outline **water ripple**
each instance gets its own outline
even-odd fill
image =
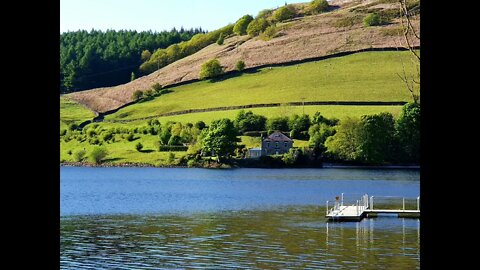
[[[150,216],[140,215],[91,217],[83,216],[61,218],[61,246],[60,259],[61,269],[259,269],[409,269],[419,268],[419,224],[417,220],[384,218],[366,219],[358,223],[328,223],[319,215],[315,215],[319,207],[292,207],[265,211],[238,211],[188,215]],[[300,221],[298,215],[303,217]]]

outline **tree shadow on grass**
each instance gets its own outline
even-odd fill
[[[234,71],[227,73],[224,74],[220,76],[212,78],[209,81],[213,83],[218,82],[220,82],[229,79],[242,76],[244,73],[247,74],[253,74],[258,72],[260,71],[256,68],[253,68],[249,70],[238,71]]]
[[[108,162],[112,162],[122,160],[125,158],[121,158],[117,157],[118,158],[111,158],[102,160],[102,163]]]
[[[144,153],[149,153],[154,152],[154,150],[148,149],[146,150],[139,150],[139,152]]]

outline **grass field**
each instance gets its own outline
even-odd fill
[[[171,88],[174,92],[159,97],[151,101],[135,104],[122,109],[112,115],[108,115],[105,119],[133,119],[142,117],[158,115],[163,113],[188,109],[252,104],[261,103],[281,103],[297,101],[301,102],[302,98],[306,101],[412,101],[409,93],[402,81],[398,78],[397,73],[402,73],[402,60],[405,64],[405,68],[410,72],[408,62],[411,56],[409,52],[365,52],[342,57],[284,67],[265,68],[255,73],[246,73],[239,76],[216,82],[204,81]],[[225,112],[215,112],[221,114]]]
[[[158,136],[146,135],[136,135],[137,139],[131,142],[124,140],[113,143],[104,143],[103,145],[109,153],[105,161],[106,162],[118,163],[129,162],[144,163],[154,165],[169,165],[168,158],[169,152],[157,152],[154,146],[154,142],[158,140]],[[67,142],[60,141],[60,161],[74,162],[73,153],[84,148],[87,154],[95,147],[95,145],[91,145],[87,142],[81,143],[75,140]],[[140,152],[135,149],[135,145],[140,141],[144,146],[142,150],[144,152]],[[187,154],[183,151],[181,152],[171,152],[175,154],[175,160]],[[72,155],[68,155],[68,151],[72,151]],[[115,137],[119,137],[118,133]]]
[[[81,105],[64,97],[60,97],[60,129],[64,129],[67,128],[68,124],[72,123],[79,124],[82,122],[93,118],[96,115],[92,111]]]

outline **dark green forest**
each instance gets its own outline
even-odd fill
[[[194,35],[206,32],[200,28],[186,30],[182,28],[178,30],[174,28],[169,31],[156,32],[148,31],[141,32],[126,30],[122,30],[118,31],[112,30],[103,31],[95,30],[88,31],[84,30],[62,33],[60,37],[60,93],[66,93],[99,87],[111,86],[125,83],[129,81],[134,77],[137,78],[145,74],[141,73],[139,67],[155,50],[166,48],[170,45],[190,40]]]

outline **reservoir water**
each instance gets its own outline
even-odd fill
[[[364,193],[376,196],[402,196],[416,198],[420,193],[420,170],[394,169],[232,169],[227,170],[172,168],[93,168],[61,167],[60,222],[60,264],[62,269],[420,269],[420,220],[392,217],[366,218],[360,222],[338,223],[327,223],[325,217],[325,200],[332,200],[342,192],[353,198]]]

